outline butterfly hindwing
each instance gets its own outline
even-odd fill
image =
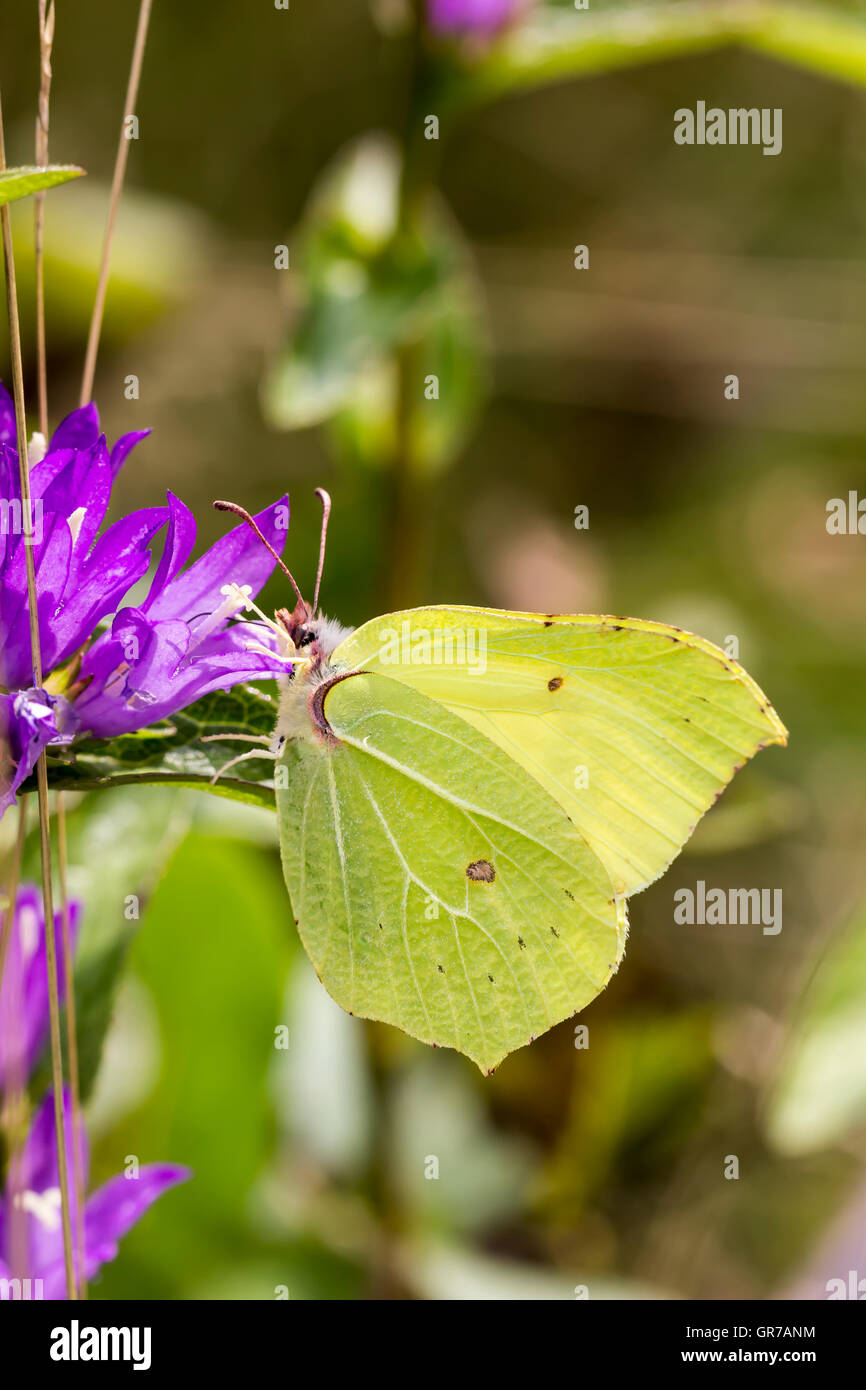
[[[510,1052],[588,1004],[606,985],[622,954],[626,935],[624,903],[615,897],[608,873],[561,807],[525,769],[479,730],[425,694],[378,671],[346,678],[329,689],[322,706],[334,737],[293,742],[284,756],[277,794],[284,872],[302,939],[320,977],[336,1001],[352,1013],[389,1022],[427,1043],[458,1048],[487,1072]]]
[[[574,615],[537,615],[468,608],[433,607],[387,615],[362,626],[335,650],[334,665],[378,671],[424,694],[494,742],[560,804],[607,867],[617,892],[629,895],[656,879],[676,856],[699,820],[748,757],[769,744],[786,742],[785,728],[757,685],[739,665],[711,643],[670,626],[636,619]]]

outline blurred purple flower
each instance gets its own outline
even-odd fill
[[[0,1093],[14,1085],[25,1086],[46,1040],[49,1026],[48,976],[45,953],[45,924],[42,896],[34,886],[25,884],[20,887],[15,905],[0,989]],[[57,950],[58,987],[61,1003],[64,995],[64,959],[60,913],[55,915]],[[69,923],[70,945],[74,954],[81,914],[80,903],[72,900],[69,905]]]
[[[16,1277],[42,1281],[41,1297],[50,1300],[66,1299],[57,1143],[53,1095],[50,1091],[35,1113],[19,1160],[12,1162],[5,1196],[0,1202],[0,1279]],[[191,1177],[190,1169],[174,1164],[151,1164],[140,1167],[135,1174],[121,1174],[109,1180],[86,1199],[84,1206],[84,1275],[89,1280],[118,1254],[118,1243],[162,1194]],[[16,1218],[22,1222],[22,1248],[26,1249],[27,1269],[10,1270],[13,1242],[12,1227]],[[64,1111],[69,1173],[72,1173],[72,1109],[70,1095],[64,1091]],[[89,1164],[87,1135],[79,1126],[80,1169],[86,1186]]]
[[[476,34],[487,36],[495,34],[527,7],[527,0],[428,0],[428,18],[431,29],[436,33],[449,35]]]
[[[27,595],[26,545],[22,527],[13,402],[0,384],[0,817],[45,746],[67,743],[78,734],[105,737],[135,730],[174,713],[207,692],[286,671],[270,631],[261,624],[231,622],[242,608],[232,584],[254,598],[273,571],[274,559],[244,525],[227,535],[185,573],[181,572],[195,541],[195,521],[186,507],[169,492],[166,506],[141,510],[120,519],[98,536],[108,508],[113,481],[132,449],[149,431],[124,434],[109,451],[93,404],[72,412],[57,428],[47,447],[38,435],[31,446],[30,481],[34,510],[31,541],[37,581],[40,639],[45,689],[34,690]],[[124,598],[149,570],[155,536],[168,523],[166,547],[146,597],[139,607],[118,608]],[[258,525],[276,549],[283,549],[288,521],[287,498],[257,516]],[[98,625],[113,617],[111,627],[97,635]]]

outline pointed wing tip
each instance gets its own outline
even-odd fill
[[[760,751],[766,747],[776,745],[785,747],[789,744],[790,732],[781,720],[773,707],[768,701],[762,705],[761,711],[771,731],[771,736],[760,742],[755,751]]]
[[[510,1052],[506,1052],[498,1054],[494,1060],[486,1059],[481,1059],[468,1053],[463,1054],[478,1067],[485,1079],[491,1078],[495,1073],[500,1065],[510,1054]],[[459,1048],[455,1049],[459,1052]]]

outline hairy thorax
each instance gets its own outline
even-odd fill
[[[271,750],[278,758],[288,742],[300,741],[321,742],[322,731],[314,711],[314,699],[317,691],[340,674],[340,667],[331,664],[331,655],[352,630],[320,615],[305,625],[304,637],[308,640],[298,649],[306,662],[297,664],[292,675],[279,679],[280,695],[278,715]]]

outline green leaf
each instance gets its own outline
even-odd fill
[[[245,761],[212,786],[211,779],[242,752],[255,751],[251,745],[232,741],[232,735],[270,739],[277,718],[274,698],[252,686],[241,686],[211,693],[162,724],[109,740],[88,740],[74,746],[64,758],[53,757],[47,762],[51,787],[84,790],[131,784],[168,783],[178,787],[196,787],[273,809],[273,762],[262,745],[263,757]],[[227,738],[205,743],[203,738],[224,734]],[[33,790],[32,778],[24,790]]]
[[[397,430],[409,429],[411,457],[418,473],[433,473],[447,466],[461,446],[480,406],[484,385],[480,299],[473,269],[459,231],[434,193],[423,198],[411,232],[399,226],[397,212],[403,165],[396,144],[373,136],[340,155],[313,194],[299,235],[300,249],[289,279],[296,301],[296,322],[290,339],[274,363],[262,388],[265,411],[276,428],[295,429],[328,423],[342,456],[375,468],[392,458],[398,447]],[[400,374],[409,379],[411,405],[408,422],[399,416]]]
[[[4,205],[80,177],[87,171],[77,166],[69,165],[43,167],[23,166],[7,169],[0,173],[0,205]]]

